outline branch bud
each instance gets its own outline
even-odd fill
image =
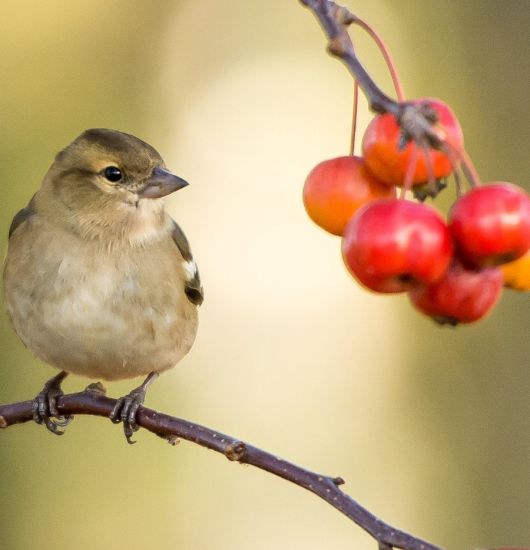
[[[239,441],[227,446],[225,450],[225,456],[231,461],[241,461],[246,454],[247,450],[246,443]]]

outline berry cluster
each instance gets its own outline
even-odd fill
[[[407,292],[414,307],[441,323],[470,323],[483,318],[498,301],[504,286],[520,290],[530,290],[530,196],[518,186],[502,182],[481,185],[464,150],[462,129],[448,105],[434,98],[403,102],[403,113],[399,120],[391,113],[376,115],[369,125],[362,140],[362,156],[347,156],[324,161],[313,169],[306,180],[303,192],[304,205],[312,220],[332,234],[342,236],[342,255],[348,270],[358,282],[371,291],[382,293]],[[428,197],[434,198],[445,186],[445,179],[452,174],[457,184],[458,195],[445,220],[435,208],[422,202]],[[463,194],[460,182],[459,168],[470,179],[471,189]],[[416,200],[409,200],[407,191],[412,191]],[[396,188],[401,188],[399,199]]]

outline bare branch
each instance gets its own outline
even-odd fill
[[[358,83],[367,97],[371,110],[379,114],[389,113],[393,114],[403,130],[403,134],[406,139],[415,141],[421,149],[426,147],[441,150],[447,153],[448,146],[433,129],[433,125],[437,122],[437,114],[428,103],[418,104],[408,101],[397,101],[391,98],[382,91],[359,61],[348,32],[348,26],[357,21],[362,25],[366,25],[346,8],[328,0],[298,0],[312,11],[319,22],[328,38],[328,50],[330,54],[342,60]]]
[[[137,415],[137,424],[175,445],[181,438],[222,454],[230,460],[251,465],[281,477],[314,493],[339,510],[370,534],[382,548],[392,547],[407,550],[442,550],[436,546],[416,538],[385,523],[344,493],[338,487],[344,484],[343,478],[321,475],[307,470],[240,440],[186,420],[173,417],[141,406]],[[117,400],[106,397],[102,386],[93,384],[83,392],[61,396],[57,403],[58,412],[62,415],[79,415],[84,414],[108,417],[116,404]],[[0,429],[32,420],[32,400],[5,405],[0,405]]]
[[[399,119],[403,110],[403,105],[386,95],[377,85],[362,65],[357,57],[347,30],[348,26],[356,20],[355,16],[344,7],[328,0],[300,0],[300,2],[313,11],[328,38],[328,49],[329,53],[341,59],[355,78],[356,78],[367,97],[372,110],[379,113],[393,113]]]

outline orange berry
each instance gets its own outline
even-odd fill
[[[394,198],[396,193],[394,188],[382,183],[368,171],[362,158],[355,156],[345,156],[324,161],[316,166],[309,174],[304,185],[303,194],[303,200],[305,208],[310,218],[318,225],[330,233],[341,236],[346,225],[353,215],[360,207],[377,198]]]
[[[530,290],[530,252],[527,252],[526,254],[512,262],[501,265],[504,277],[504,286],[513,290],[524,291]]]
[[[403,147],[402,130],[393,114],[387,113],[375,116],[369,125],[363,137],[362,149],[366,164],[371,172],[382,181],[390,185],[402,186],[410,163],[413,150],[417,145],[409,140]],[[440,179],[452,173],[454,168],[451,161],[458,162],[463,149],[463,134],[459,123],[455,115],[445,103],[435,99],[419,99],[411,102],[415,104],[425,104],[431,106],[438,116],[438,122],[434,123],[431,128],[441,140],[446,141],[453,154],[452,159],[439,150],[429,149],[434,179]],[[429,180],[429,169],[425,151],[419,148],[412,184],[417,185],[425,183]]]

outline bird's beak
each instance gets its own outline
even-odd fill
[[[188,182],[166,170],[159,168],[154,168],[152,174],[144,181],[144,185],[140,190],[136,191],[140,198],[149,198],[151,199],[160,198],[170,194],[188,185]]]

